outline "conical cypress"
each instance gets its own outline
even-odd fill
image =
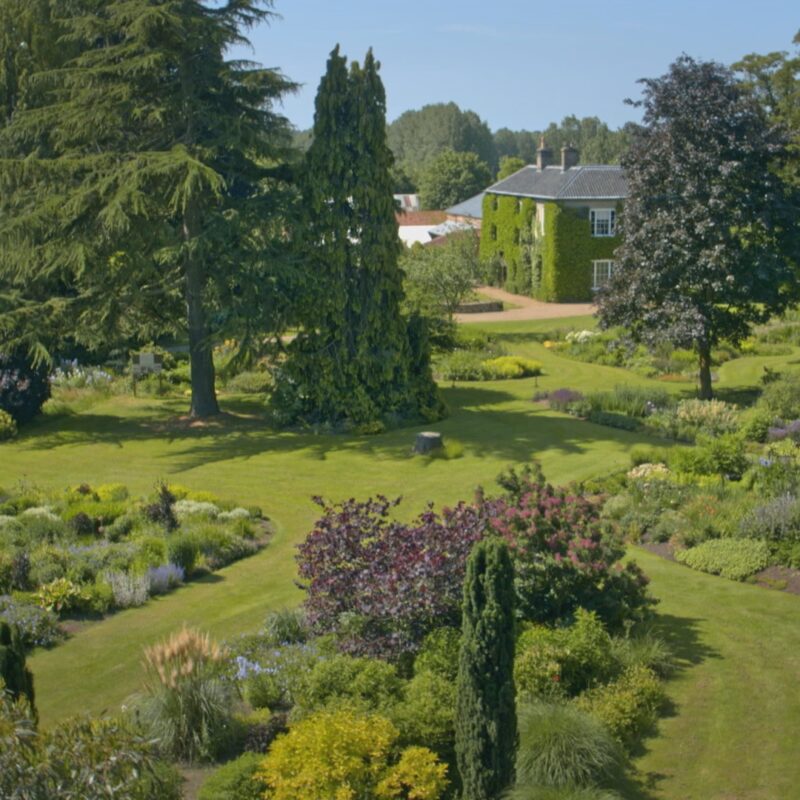
[[[494,800],[513,783],[517,738],[517,729],[513,672],[515,640],[513,568],[507,546],[500,540],[490,539],[477,543],[468,560],[464,590],[461,644],[457,684],[456,731],[456,757],[463,788],[462,800]]]

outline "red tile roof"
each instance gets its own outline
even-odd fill
[[[419,211],[415,212],[399,212],[395,215],[399,226],[418,226],[429,225],[434,226],[443,223],[447,218],[445,211]]]

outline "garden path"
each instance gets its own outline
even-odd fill
[[[510,304],[517,307],[500,312],[494,312],[459,314],[454,315],[458,323],[471,323],[504,322],[562,318],[595,314],[596,308],[592,303],[547,303],[523,296],[510,293],[497,287],[482,286],[477,289],[478,293]]]

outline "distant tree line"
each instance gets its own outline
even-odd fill
[[[629,124],[615,131],[597,117],[579,118],[571,114],[559,123],[552,122],[543,130],[513,130],[501,128],[493,133],[486,122],[474,111],[461,109],[455,102],[428,105],[418,110],[408,110],[387,126],[388,143],[396,161],[392,171],[395,192],[400,193],[419,192],[426,208],[443,208],[468,198],[496,178],[505,165],[518,167],[535,162],[537,149],[542,135],[550,148],[557,152],[562,146],[570,144],[578,149],[581,163],[619,163],[629,139]],[[294,132],[294,145],[303,150],[309,149],[312,137],[310,130]],[[456,179],[452,173],[461,174],[461,180]]]

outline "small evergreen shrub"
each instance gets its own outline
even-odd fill
[[[265,371],[258,371],[254,370],[241,372],[228,380],[225,385],[227,391],[234,393],[253,394],[265,394],[273,389],[273,380],[271,374]]]
[[[770,553],[768,544],[764,541],[747,539],[716,539],[707,541],[686,550],[677,551],[675,555],[678,561],[694,569],[734,580],[743,580],[770,565]]]

